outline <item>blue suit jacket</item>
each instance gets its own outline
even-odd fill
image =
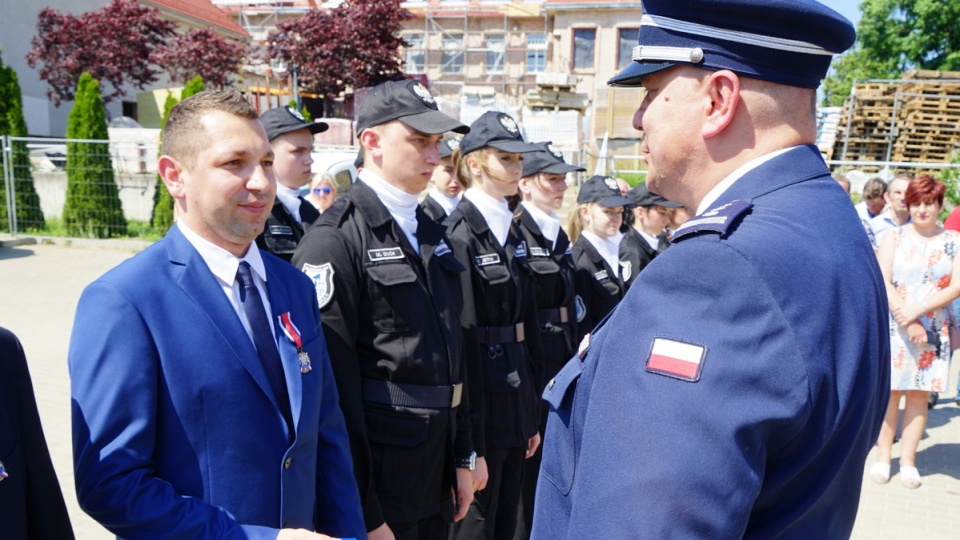
[[[163,239],[104,275],[86,288],[79,303],[69,350],[73,414],[74,458],[78,500],[85,511],[117,535],[126,538],[275,538],[281,527],[304,528],[335,536],[365,537],[344,423],[321,327],[314,289],[308,278],[288,263],[263,252],[268,279],[267,286],[275,327],[278,316],[287,311],[303,336],[303,348],[312,360],[312,371],[301,375],[295,346],[277,326],[277,339],[289,392],[296,433],[289,433],[252,342],[213,274],[176,226]]]
[[[783,153],[741,177],[709,210],[677,231],[675,243],[642,271],[622,302],[594,332],[589,348],[563,368],[544,394],[551,406],[535,509],[534,537],[553,540],[569,538],[848,538],[858,506],[864,460],[876,438],[889,395],[889,342],[886,294],[876,259],[848,197],[830,176],[816,148],[805,146]],[[686,371],[690,364],[674,364],[654,355],[653,343],[681,342],[689,346],[680,360],[700,360],[696,375]]]

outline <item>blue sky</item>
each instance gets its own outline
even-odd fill
[[[855,26],[858,22],[860,17],[860,12],[859,5],[862,0],[819,0],[819,1],[843,15],[852,21]]]

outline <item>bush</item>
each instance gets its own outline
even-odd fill
[[[39,197],[35,190],[26,143],[22,141],[13,141],[11,145],[11,170],[13,174],[13,185],[16,207],[16,227],[18,231],[31,230],[42,230],[46,223],[41,209]],[[13,69],[4,65],[0,58],[0,135],[8,135],[14,137],[27,137],[27,128],[23,115],[22,96],[16,73]],[[6,186],[0,185],[0,231],[7,231],[9,227]],[[0,170],[5,170],[6,153],[0,151]]]

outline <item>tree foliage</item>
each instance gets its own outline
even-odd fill
[[[221,89],[233,84],[233,77],[237,74],[244,55],[244,47],[233,40],[225,39],[210,28],[192,29],[184,34],[175,36],[166,43],[157,47],[153,53],[152,59],[166,71],[174,82],[185,84],[191,76],[199,75],[212,88]]]
[[[98,81],[88,73],[82,73],[75,94],[75,103],[69,115],[67,129],[67,156],[66,160],[67,190],[63,216],[64,224],[70,236],[104,238],[126,235],[126,225],[109,151],[106,115]],[[104,142],[84,142],[89,140],[95,140]]]
[[[267,38],[267,55],[273,61],[281,61],[289,65],[295,63],[298,67],[298,86],[305,91],[321,94],[328,98],[338,97],[348,89],[360,88],[403,78],[398,51],[400,46],[406,45],[399,36],[402,22],[412,18],[412,14],[401,6],[401,0],[352,0],[327,11],[312,11],[299,19],[282,23]]]
[[[37,26],[38,33],[31,41],[32,49],[27,56],[28,66],[33,67],[41,66],[39,76],[50,85],[47,95],[56,105],[73,99],[75,86],[82,72],[88,72],[95,78],[112,86],[112,91],[102,98],[108,102],[123,95],[123,85],[131,84],[141,89],[157,80],[158,71],[150,62],[153,51],[173,34],[173,24],[159,18],[159,10],[142,6],[135,0],[114,0],[101,9],[76,16],[45,8],[40,11]]]
[[[854,49],[834,61],[833,72],[824,83],[825,102],[829,105],[841,105],[849,92],[854,80],[873,79],[896,79],[901,77],[904,71],[912,69],[933,70],[960,70],[960,0],[864,0],[860,5],[862,14],[857,30],[857,43]]]
[[[10,146],[11,166],[16,212],[17,230],[42,230],[46,225],[40,205],[40,201],[34,185],[26,142],[22,141],[12,141]],[[21,90],[16,72],[11,67],[5,66],[0,57],[0,135],[8,135],[14,137],[26,137],[28,133],[23,113]],[[7,191],[5,186],[0,182],[0,231],[9,230],[9,217],[7,205]],[[7,153],[0,151],[0,170],[4,170]]]

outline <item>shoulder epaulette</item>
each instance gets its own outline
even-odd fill
[[[709,210],[689,220],[676,230],[670,239],[672,243],[685,237],[704,232],[718,233],[722,236],[726,235],[732,225],[752,208],[752,203],[740,200],[736,200]]]

